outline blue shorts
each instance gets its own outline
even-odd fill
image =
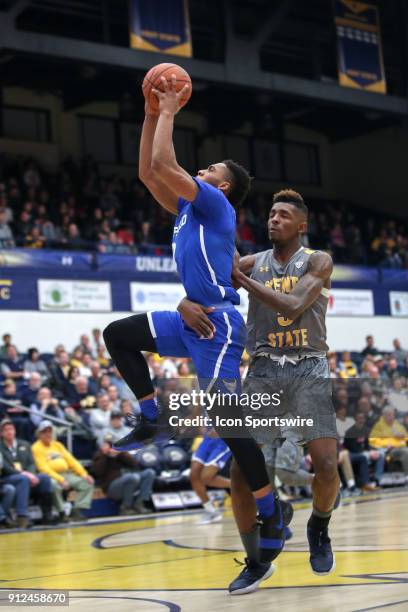
[[[204,380],[213,380],[219,378],[240,380],[240,374],[239,367],[246,340],[246,327],[243,318],[233,305],[226,304],[219,307],[212,313],[208,315],[216,330],[215,336],[211,339],[200,339],[196,332],[186,325],[177,311],[155,311],[147,313],[151,332],[155,340],[159,356],[176,357],[191,357],[193,362],[200,382],[204,384]]]
[[[218,438],[205,437],[192,457],[192,461],[196,461],[206,466],[216,466],[221,470],[226,465],[232,454],[229,448],[222,439]]]

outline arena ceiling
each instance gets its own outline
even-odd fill
[[[190,0],[190,10],[194,59],[182,61],[191,72],[196,86],[191,105],[209,116],[213,130],[233,130],[251,118],[260,131],[281,129],[285,122],[290,121],[321,131],[333,139],[355,136],[363,132],[398,123],[408,114],[408,3],[404,0],[377,0],[380,9],[385,66],[389,96],[385,97],[326,86],[337,82],[336,44],[331,0],[224,0]],[[144,71],[143,62],[135,65],[136,52],[129,51],[128,0],[0,0],[0,20],[5,34],[3,38],[13,44],[0,44],[0,76],[2,84],[13,84],[60,93],[68,110],[89,101],[135,96],[136,113],[143,110],[138,101],[138,83]],[[246,57],[255,62],[246,75],[241,62]],[[157,61],[157,55],[142,53],[144,62]],[[256,71],[258,79],[249,83],[250,89],[241,87]],[[50,53],[43,53],[39,40],[47,40]],[[242,71],[234,81],[233,67]]]

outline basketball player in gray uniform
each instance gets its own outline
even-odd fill
[[[306,527],[310,550],[310,562],[313,572],[319,575],[327,575],[335,569],[335,561],[328,532],[328,525],[339,488],[339,479],[337,469],[337,435],[326,354],[327,350],[325,320],[333,262],[328,254],[304,248],[301,243],[301,235],[306,232],[308,210],[300,194],[290,189],[275,194],[268,221],[268,232],[274,248],[264,252],[242,258],[233,273],[234,282],[248,291],[250,298],[248,317],[249,352],[252,358],[244,388],[245,393],[280,393],[280,406],[267,406],[260,416],[312,419],[313,426],[304,424],[294,429],[294,434],[307,445],[316,471],[312,486],[313,496],[313,511]],[[257,556],[256,508],[250,497],[250,490],[237,465],[233,463],[231,475],[233,509],[247,555],[246,567],[230,586],[230,594],[242,594],[256,590],[266,573]],[[199,315],[199,306],[187,304],[180,312],[188,325],[206,337],[210,337],[213,332],[203,309]],[[284,439],[284,433],[276,426],[265,430],[253,429],[253,435],[260,444]]]

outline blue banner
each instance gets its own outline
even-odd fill
[[[94,267],[94,256],[92,253],[64,251],[57,251],[41,249],[14,248],[16,249],[0,249],[0,268],[28,268],[80,270],[88,270]]]
[[[378,7],[366,3],[354,0],[335,0],[335,18],[337,34],[339,83],[343,86],[386,94],[386,84],[383,59]]]
[[[188,0],[130,0],[130,44],[132,48],[176,55],[186,57],[192,57],[191,35],[188,6]]]
[[[38,310],[37,283],[37,276],[30,274],[23,277],[15,277],[10,275],[9,277],[0,279],[0,310]]]
[[[343,284],[344,283],[350,286],[354,284],[358,286],[372,285],[378,282],[379,275],[378,268],[357,266],[341,265],[335,265],[333,271],[331,279],[334,286]]]

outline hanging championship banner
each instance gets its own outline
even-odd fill
[[[384,69],[378,8],[367,3],[353,0],[335,0],[335,17],[337,36],[339,83],[343,86],[386,94],[386,83]]]
[[[192,57],[192,48],[188,4],[188,0],[130,0],[130,44],[132,48],[176,55],[186,57]]]

